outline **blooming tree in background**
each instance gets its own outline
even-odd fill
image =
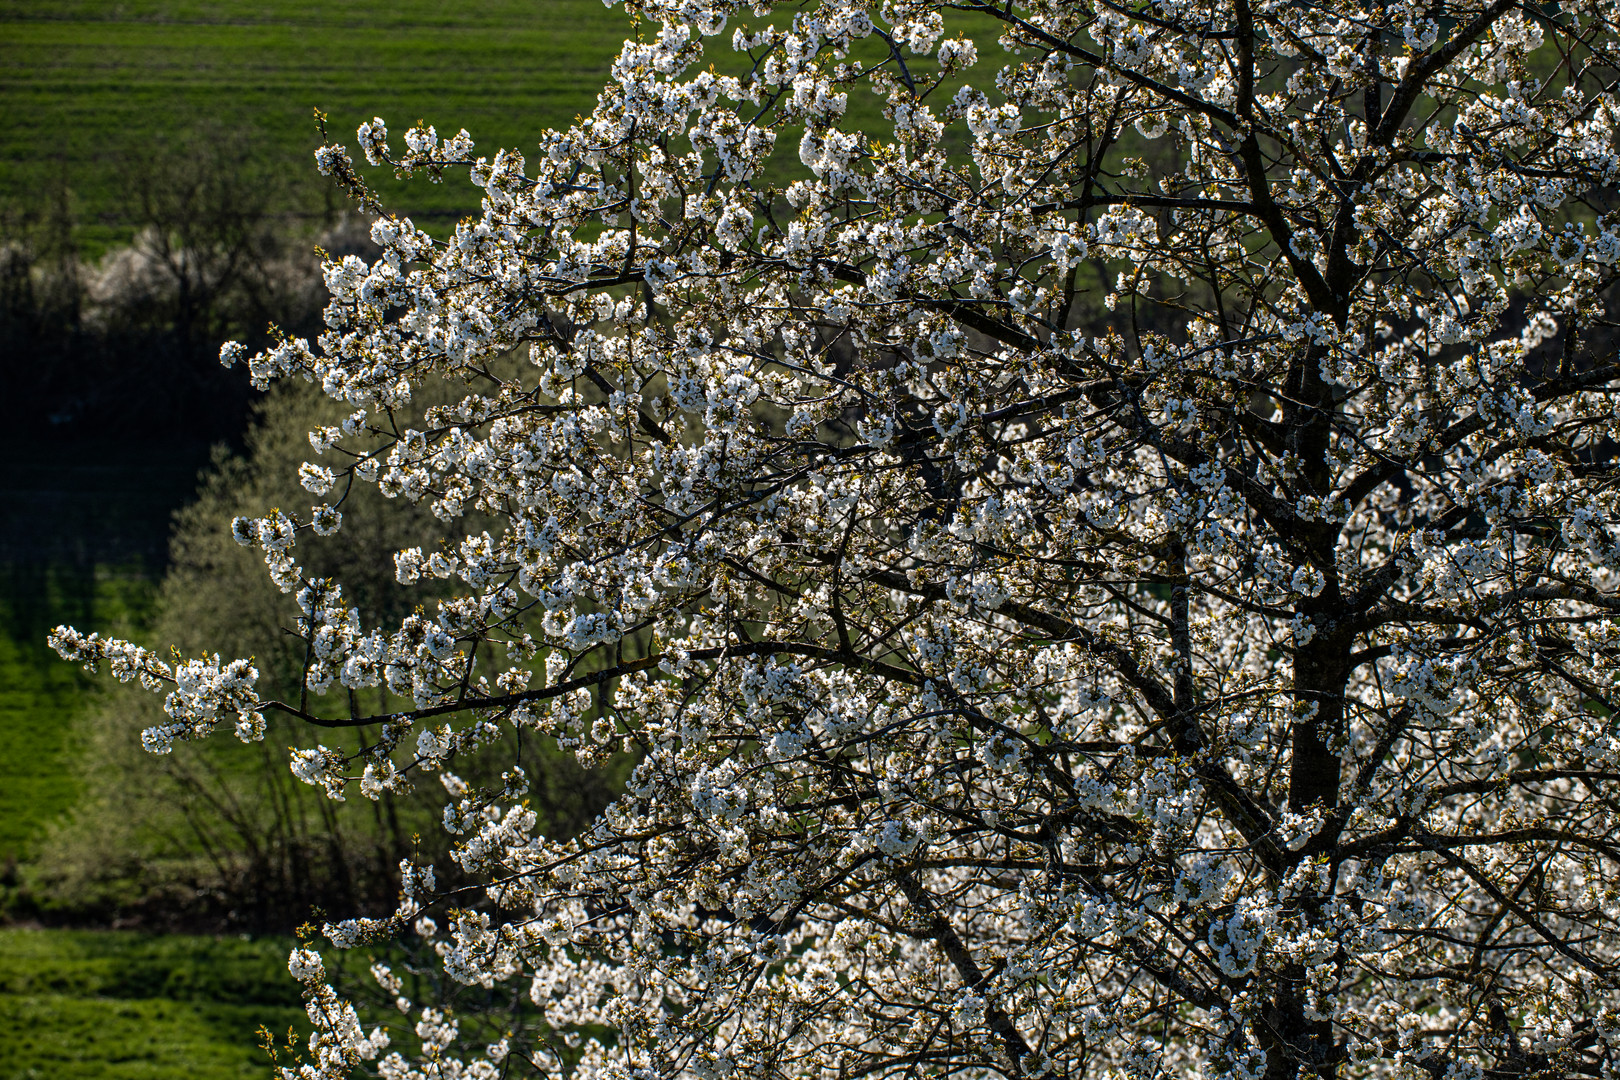
[[[1619,3],[1212,0],[625,0],[640,19],[591,115],[519,152],[474,158],[470,138],[360,127],[365,158],[436,178],[464,167],[484,193],[482,211],[441,242],[383,209],[338,144],[316,157],[377,219],[378,262],[330,261],[326,334],[244,357],[255,383],[312,378],[353,414],[311,434],[313,507],[235,523],[297,605],[309,703],[261,700],[249,661],[176,660],[61,628],[59,651],[167,693],[168,723],[146,733],[152,751],[226,727],[250,741],[275,709],[313,725],[291,768],[334,798],[373,797],[438,772],[465,890],[441,896],[433,867],[406,865],[400,909],[325,927],[338,949],[401,932],[428,940],[449,978],[527,996],[526,1019],[492,1047],[464,1045],[454,1016],[401,998],[417,1037],[368,1035],[310,947],[292,957],[317,1029],[297,1076],[488,1077],[558,1072],[605,1078],[1211,1076],[1613,1076],[1620,1060],[1620,470],[1619,372],[1606,304],[1620,264]],[[300,572],[299,539],[341,529],[342,494],[355,483],[482,522],[456,547],[378,551],[405,583],[442,578],[450,598],[393,626],[368,625],[335,583]],[[580,837],[536,836],[520,768],[483,787],[451,774],[456,759],[517,730],[545,735],[590,765],[622,752],[636,762],[624,794]],[[426,380],[467,380],[466,396],[408,430],[393,418]],[[883,119],[858,131],[845,110],[875,93]]]

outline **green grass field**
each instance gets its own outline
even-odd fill
[[[0,860],[26,859],[45,826],[71,806],[78,792],[74,722],[90,689],[90,680],[47,652],[33,612],[19,620],[15,602],[0,601],[8,631],[0,634]],[[44,600],[66,618],[108,631],[137,631],[155,592],[155,584],[137,569],[124,570],[104,566],[93,569],[87,596],[72,596],[84,587],[71,574],[43,569]]]
[[[9,120],[0,130],[0,197],[24,205],[58,176],[66,176],[83,217],[104,240],[129,232],[117,159],[154,141],[173,140],[195,131],[229,131],[252,140],[263,159],[314,176],[311,152],[319,142],[310,111],[318,106],[330,114],[333,134],[350,142],[358,122],[381,114],[398,133],[421,118],[449,133],[466,126],[482,150],[531,145],[542,127],[566,125],[591,106],[629,22],[621,9],[608,10],[599,0],[481,0],[448,6],[428,0],[363,0],[335,6],[285,0],[275,2],[144,0],[114,4],[13,0],[0,4],[0,94]],[[414,212],[465,213],[477,207],[477,189],[463,183],[411,184],[400,205]]]
[[[270,1063],[257,1044],[256,1031],[261,1024],[284,1037],[288,1027],[307,1031],[295,984],[284,968],[289,943],[284,940],[150,936],[122,932],[0,929],[0,1080],[230,1080],[267,1077]]]

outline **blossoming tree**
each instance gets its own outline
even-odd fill
[[[250,741],[275,709],[312,725],[292,770],[333,797],[376,795],[440,772],[460,871],[480,887],[441,896],[432,867],[405,865],[401,907],[325,927],[336,948],[396,933],[421,934],[455,981],[522,989],[532,1018],[489,1048],[463,1045],[453,1016],[401,998],[417,1038],[368,1035],[310,947],[292,956],[317,1030],[295,1076],[492,1077],[569,1070],[582,1077],[1150,1076],[1614,1076],[1620,1044],[1620,781],[1616,363],[1605,303],[1620,264],[1615,3],[1111,0],[625,0],[640,19],[590,117],[542,136],[534,159],[413,128],[398,146],[378,119],[358,131],[366,159],[437,179],[463,167],[483,190],[482,212],[441,242],[383,208],[340,145],[322,147],[318,164],[375,212],[379,261],[330,261],[327,333],[245,358],[255,383],[312,378],[354,411],[342,426],[315,430],[304,484],[323,503],[236,522],[296,606],[311,704],[261,700],[249,660],[165,660],[134,645],[58,630],[61,653],[167,692],[169,723],[146,733],[153,752],[226,726]],[[368,625],[333,583],[300,572],[298,538],[341,529],[342,494],[356,484],[498,523],[446,549],[383,551],[403,582],[445,578],[454,596],[391,626]],[[624,752],[637,763],[624,795],[580,837],[535,836],[519,768],[481,788],[451,774],[455,759],[516,729],[554,738],[588,764]],[[466,396],[407,430],[392,419],[425,379],[467,380]],[[849,96],[876,94],[884,120],[855,129]]]

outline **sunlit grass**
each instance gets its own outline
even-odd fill
[[[193,1080],[220,1080],[267,1076],[269,1061],[257,1045],[256,1030],[263,1024],[285,1038],[287,1029],[307,1030],[295,984],[285,970],[286,940],[141,935],[120,932],[0,929],[0,1080],[157,1080],[183,1076]]]

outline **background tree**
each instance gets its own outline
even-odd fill
[[[168,718],[144,735],[154,752],[225,726],[253,741],[272,711],[332,732],[292,757],[294,773],[333,796],[377,796],[513,732],[545,733],[590,766],[622,751],[637,759],[624,793],[577,839],[538,836],[519,769],[486,786],[444,776],[456,864],[484,888],[443,893],[426,867],[409,869],[399,910],[324,928],[338,947],[401,931],[430,940],[451,977],[529,1001],[494,1046],[465,1046],[454,1018],[426,1006],[378,1068],[390,1078],[569,1069],[588,1076],[971,1075],[1609,1075],[1620,1031],[1615,955],[1615,387],[1605,305],[1617,263],[1614,14],[1607,5],[1018,2],[813,0],[745,9],[733,0],[628,0],[640,21],[591,117],[542,137],[534,164],[416,127],[395,150],[380,119],[357,132],[367,158],[436,177],[468,163],[485,208],[444,243],[386,215],[372,232],[383,258],[332,260],[319,349],[291,338],[247,361],[256,383],[303,375],[354,412],[317,431],[304,485],[327,503],[240,519],[233,530],[296,600],[305,655],[297,700],[267,698],[249,661],[177,660],[61,629],[59,650],[167,692]],[[338,531],[348,491],[367,484],[447,518],[490,515],[457,544],[380,546],[402,581],[460,581],[453,596],[388,624],[361,618],[348,593],[299,562],[303,536]],[[337,1076],[385,1051],[328,983],[313,948],[291,957],[320,1031],[298,1076]],[[397,418],[420,386],[446,376],[473,389],[412,427]],[[729,19],[743,64],[728,75],[700,62]],[[377,206],[339,146],[316,158],[367,207]],[[884,124],[854,128],[849,93],[884,97]],[[783,190],[778,137],[795,143],[802,174]],[[536,371],[502,376],[490,361],[525,347]],[[1107,292],[1094,317],[1082,305],[1087,259]],[[373,714],[364,704],[379,685],[413,707]],[[309,705],[323,689],[355,702],[343,716]],[[998,39],[1007,52],[994,78],[978,50]]]
[[[322,212],[312,184],[277,167],[269,155],[242,135],[214,129],[182,137],[135,139],[109,150],[124,181],[115,217],[136,232],[132,242],[103,251],[87,242],[84,229],[97,223],[75,198],[65,171],[35,204],[0,203],[0,384],[13,408],[13,429],[32,438],[155,443],[182,437],[197,442],[242,438],[251,389],[216,365],[218,342],[228,336],[264,345],[269,322],[306,334],[318,327],[323,300],[316,243],[335,254],[375,254],[356,215]]]
[[[440,808],[431,791],[386,796],[372,805],[343,809],[298,782],[286,769],[285,746],[297,736],[295,719],[272,717],[256,754],[231,753],[226,747],[197,745],[161,759],[155,774],[134,785],[126,781],[146,766],[139,730],[164,718],[160,701],[134,688],[120,688],[99,701],[86,726],[85,801],[52,833],[26,879],[31,898],[47,912],[102,913],[125,923],[195,929],[200,925],[287,933],[319,910],[342,911],[394,902],[402,857],[443,858],[449,839],[438,826]],[[297,699],[306,645],[287,631],[283,597],[253,554],[231,541],[230,522],[240,510],[295,503],[303,493],[296,478],[310,428],[342,415],[317,389],[299,383],[277,386],[258,407],[242,456],[219,449],[196,500],[176,515],[169,571],[158,594],[152,635],[184,651],[211,645],[254,658],[266,690]],[[360,490],[347,503],[344,533],[304,547],[311,572],[342,578],[358,608],[374,619],[398,619],[445,590],[434,581],[406,589],[368,553],[449,531],[422,508],[385,499],[374,490]],[[571,835],[606,804],[610,776],[586,773],[570,758],[531,740],[520,757],[536,784],[530,804],[550,828]],[[477,779],[489,763],[471,754],[456,767]],[[368,703],[378,712],[390,709],[388,694],[371,690]]]

